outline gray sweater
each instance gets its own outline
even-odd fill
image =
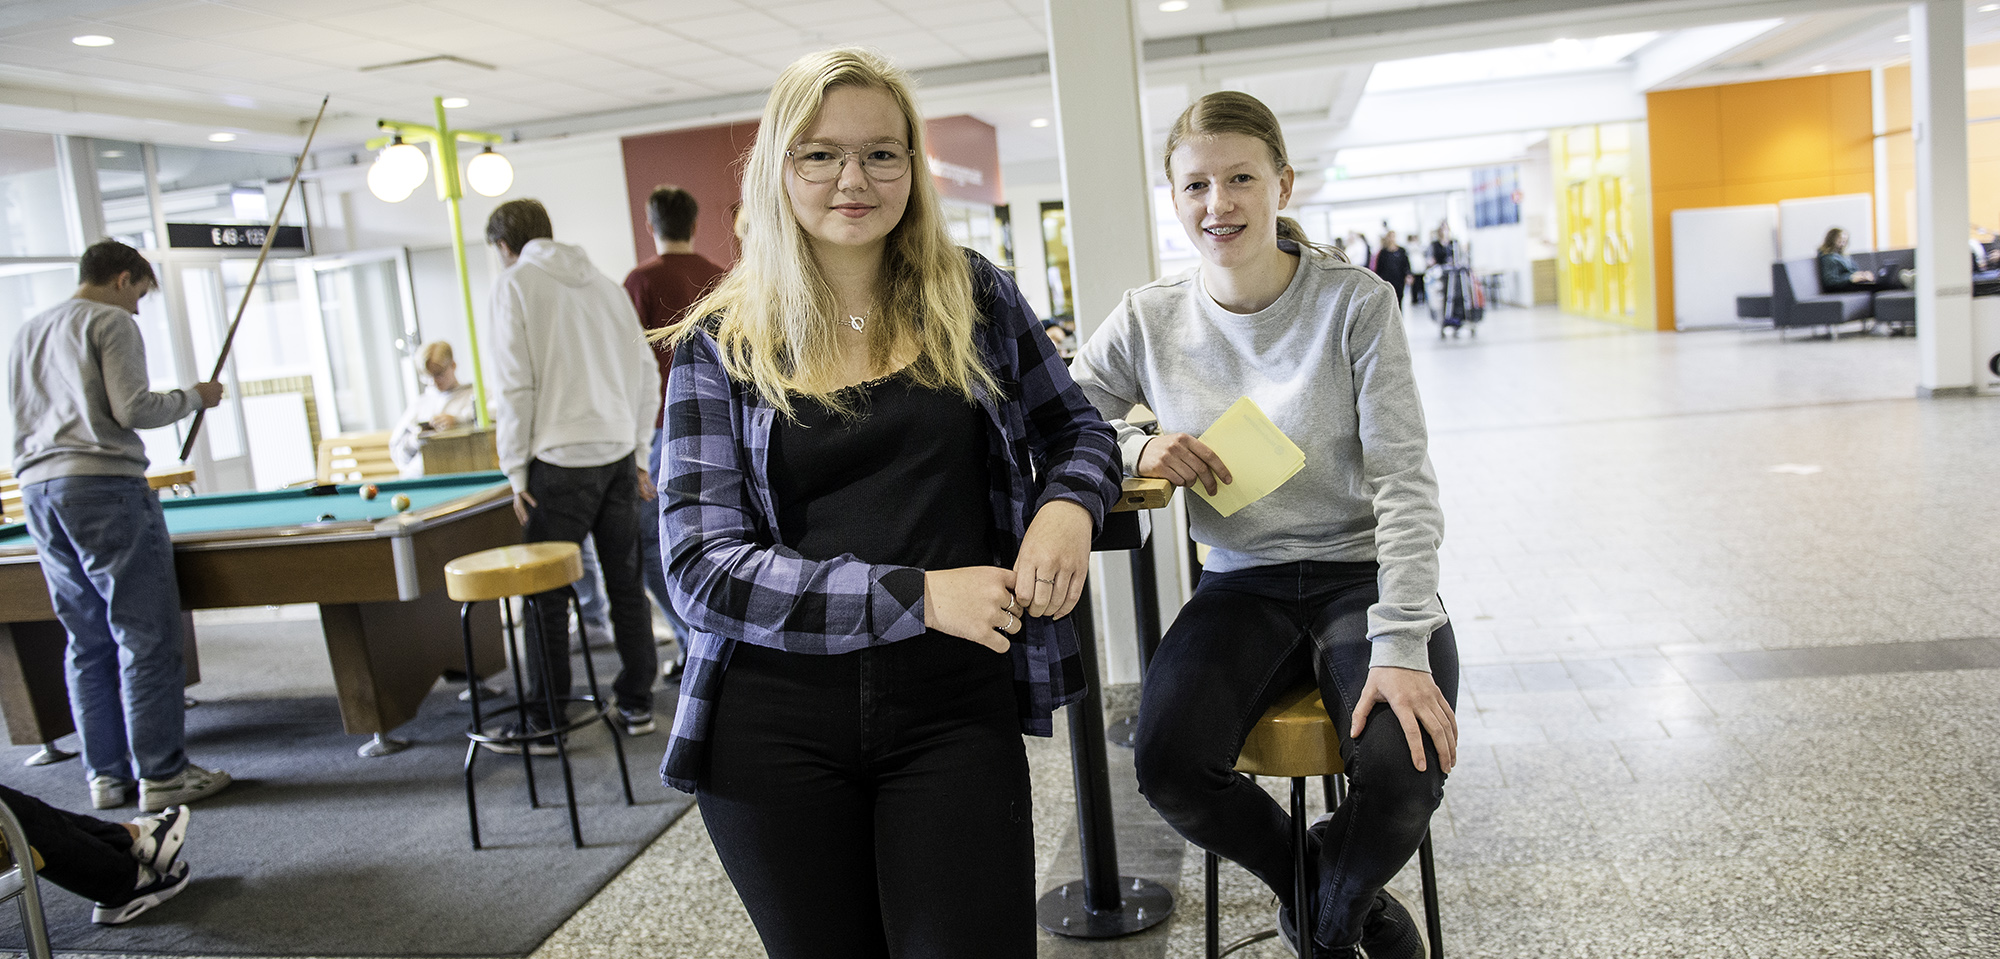
[[[1427,456],[1427,433],[1393,290],[1367,270],[1307,250],[1285,292],[1267,309],[1249,316],[1227,312],[1207,296],[1195,268],[1131,291],[1084,345],[1071,370],[1101,415],[1114,422],[1126,472],[1133,473],[1148,436],[1122,420],[1139,403],[1156,413],[1163,431],[1199,435],[1240,397],[1247,395],[1305,452],[1306,466],[1271,495],[1224,519],[1201,497],[1186,498],[1194,539],[1212,547],[1207,568],[1224,571],[1296,561],[1378,561],[1380,597],[1367,613],[1372,665],[1428,670],[1427,638],[1447,620],[1437,595],[1442,520],[1436,480]]]
[[[167,426],[199,408],[201,399],[192,389],[151,392],[144,343],[133,315],[118,307],[83,299],[69,299],[30,319],[18,333],[11,351],[9,390],[15,428],[13,468],[22,486],[65,476],[143,476],[149,461],[137,430]]]

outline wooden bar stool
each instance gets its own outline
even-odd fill
[[[611,717],[613,705],[600,694],[593,664],[586,645],[583,660],[589,695],[575,696],[554,689],[549,681],[550,667],[546,645],[537,641],[533,664],[554,706],[547,711],[565,718],[550,729],[526,731],[530,710],[544,708],[542,703],[527,701],[516,644],[517,632],[508,597],[524,596],[530,618],[540,614],[539,594],[561,589],[565,602],[575,609],[578,601],[571,585],[583,575],[579,545],[568,541],[546,541],[490,549],[460,557],[446,564],[447,595],[461,604],[461,622],[472,719],[465,736],[469,739],[464,767],[467,806],[473,849],[481,848],[474,775],[475,762],[483,744],[519,744],[532,808],[538,808],[530,742],[552,736],[563,774],[573,846],[583,847],[566,740],[567,733],[601,722],[611,734],[627,805],[635,804],[619,729]],[[500,600],[505,644],[515,692],[515,702],[489,711],[482,710],[482,687],[474,662],[471,617],[476,602]],[[486,731],[489,718],[512,714],[521,721],[520,734]],[[587,712],[573,716],[568,707],[587,703]]]
[[[1241,749],[1234,769],[1247,775],[1288,778],[1291,782],[1290,805],[1294,875],[1295,922],[1304,954],[1310,956],[1317,872],[1307,860],[1306,779],[1321,777],[1328,811],[1336,808],[1344,798],[1344,764],[1339,752],[1340,732],[1327,710],[1319,687],[1308,683],[1281,695],[1253,727]],[[1219,946],[1218,887],[1218,856],[1205,851],[1205,956],[1218,959],[1252,944],[1279,936],[1275,928],[1252,934],[1224,946]],[[1418,851],[1430,959],[1443,959],[1436,878],[1431,838],[1427,831]]]

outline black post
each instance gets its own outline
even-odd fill
[[[1113,938],[1137,932],[1163,921],[1172,910],[1173,898],[1168,889],[1148,880],[1120,875],[1113,818],[1101,702],[1101,686],[1088,585],[1071,615],[1079,640],[1086,696],[1067,707],[1077,804],[1077,819],[1083,878],[1043,894],[1037,909],[1038,924],[1054,934],[1089,939]]]
[[[1129,552],[1133,581],[1136,640],[1141,664],[1142,680],[1161,641],[1162,633],[1159,611],[1157,578],[1155,571],[1152,537],[1147,536],[1136,549]],[[1136,745],[1137,713],[1110,722],[1106,736],[1112,744],[1131,749]]]

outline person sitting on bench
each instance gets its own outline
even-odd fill
[[[1829,230],[1817,254],[1821,293],[1866,291],[1897,288],[1896,284],[1878,278],[1876,272],[1858,269],[1854,261],[1845,254],[1849,236],[1844,229],[1836,227]]]

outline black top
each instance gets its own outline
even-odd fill
[[[994,563],[986,415],[960,395],[918,387],[905,376],[897,375],[850,389],[859,396],[858,414],[844,418],[807,399],[795,402],[796,422],[780,418],[770,440],[769,471],[782,542],[809,560],[826,560],[848,553],[865,562],[908,566],[929,571]]]
[[[1411,266],[1407,252],[1399,247],[1395,249],[1384,249],[1377,253],[1374,264],[1375,273],[1400,291],[1411,272]]]

